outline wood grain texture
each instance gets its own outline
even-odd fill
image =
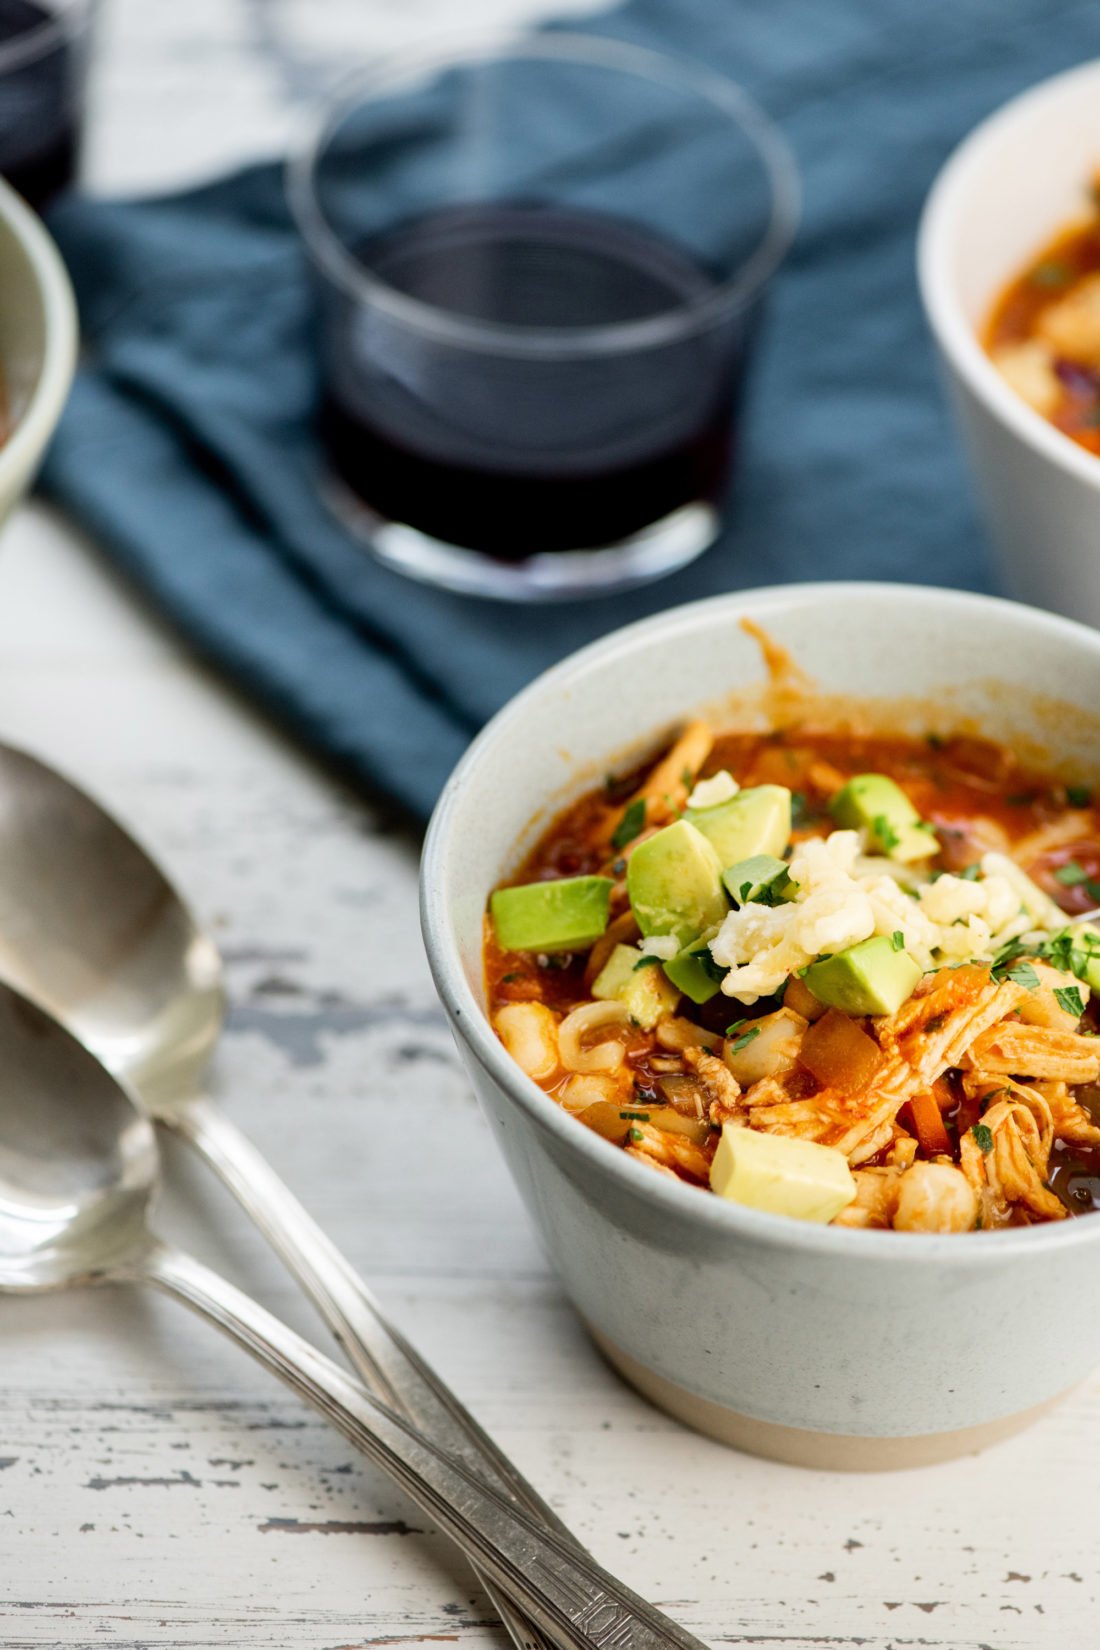
[[[812,1475],[736,1455],[678,1428],[625,1389],[591,1350],[546,1266],[456,1062],[420,949],[415,906],[416,847],[317,772],[185,655],[80,538],[37,505],[14,520],[0,547],[0,735],[25,742],[107,797],[161,855],[220,940],[233,1008],[210,1084],[372,1282],[397,1318],[599,1557],[710,1643],[787,1650],[861,1646],[861,1650],[1041,1650],[1096,1643],[1095,1482],[1100,1452],[1100,1383],[1094,1381],[1029,1433],[983,1457],[912,1474],[864,1477]],[[0,1304],[0,1646],[172,1650],[352,1650],[365,1645],[505,1644],[464,1564],[401,1496],[280,1387],[171,1302],[119,1292]],[[103,186],[147,186],[282,139],[286,120],[268,72],[247,46],[245,11],[211,0],[180,7],[119,0],[109,5],[92,165]],[[319,1333],[310,1311],[229,1200],[182,1148],[168,1144],[161,1226],[310,1335]],[[349,8],[424,29],[444,12],[437,4]]]

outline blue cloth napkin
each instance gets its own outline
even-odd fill
[[[70,198],[49,219],[76,281],[88,354],[43,473],[44,489],[88,528],[199,649],[313,747],[416,818],[425,818],[448,772],[475,730],[522,684],[573,648],[621,624],[679,602],[740,587],[808,578],[872,577],[987,589],[991,576],[918,304],[913,239],[923,196],[947,153],[975,122],[1024,86],[1100,51],[1100,15],[1093,0],[923,0],[634,0],[579,26],[704,60],[746,85],[783,127],[803,169],[803,228],[776,284],[750,391],[732,519],[721,543],[691,568],[640,592],[559,607],[517,608],[452,596],[409,583],[379,567],[331,520],[315,494],[318,454],[310,426],[317,394],[307,274],[274,165],[261,166],[184,194],[132,203]]]

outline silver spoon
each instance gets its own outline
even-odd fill
[[[301,1284],[369,1390],[492,1486],[503,1490],[559,1536],[572,1541],[571,1533],[384,1314],[363,1280],[239,1129],[201,1091],[201,1076],[223,1026],[225,1003],[219,954],[156,863],[106,810],[73,783],[28,753],[0,743],[0,976],[45,1008],[126,1085],[146,1114],[186,1139],[212,1166]],[[537,1633],[488,1582],[494,1604],[519,1650],[540,1650]]]
[[[153,1127],[97,1059],[44,1011],[8,987],[0,985],[0,1293],[37,1293],[84,1285],[149,1283],[211,1321],[321,1412],[358,1449],[387,1472],[532,1620],[558,1650],[703,1650],[698,1641],[606,1573],[571,1543],[551,1533],[363,1391],[360,1384],[239,1290],[194,1259],[159,1243],[146,1222],[158,1182],[159,1164]]]

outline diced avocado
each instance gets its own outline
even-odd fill
[[[679,954],[664,965],[664,972],[672,983],[695,1004],[705,1004],[718,993],[725,970],[712,959],[707,936],[691,941]]]
[[[729,909],[721,879],[722,864],[710,842],[689,821],[681,819],[640,843],[630,858],[627,873],[628,894],[635,918],[643,935],[674,935],[683,947],[705,929],[719,925]]]
[[[824,1224],[832,1220],[856,1196],[856,1185],[843,1152],[811,1141],[760,1132],[726,1122],[710,1170],[710,1188],[720,1196],[755,1209]]]
[[[875,845],[895,861],[906,863],[930,857],[938,851],[938,840],[931,826],[925,823],[903,790],[888,776],[870,773],[855,776],[834,796],[830,804],[830,812],[837,825],[849,829],[866,829]]]
[[[652,1029],[663,1016],[673,1013],[681,993],[666,976],[657,957],[646,958],[637,947],[618,944],[591,986],[592,997],[601,1000],[615,999],[622,1002],[633,1020],[644,1029]]]
[[[773,855],[759,854],[738,862],[723,872],[723,882],[734,903],[740,906],[753,902],[771,905],[781,903],[792,895],[798,885],[792,881],[787,863]]]
[[[685,810],[684,818],[702,832],[714,846],[723,867],[758,854],[781,855],[788,844],[791,830],[791,792],[782,786],[765,785],[742,790],[727,801],[705,808]]]
[[[598,876],[581,876],[520,885],[496,890],[491,896],[490,907],[498,944],[505,951],[559,952],[585,949],[593,943],[607,928],[612,879]]]
[[[892,1014],[910,997],[922,975],[921,967],[903,950],[895,949],[891,938],[876,936],[815,962],[804,973],[803,982],[820,1002],[854,1016]]]
[[[1068,930],[1073,943],[1073,971],[1091,990],[1100,994],[1100,933],[1092,924],[1077,924]]]

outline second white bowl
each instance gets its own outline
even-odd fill
[[[935,182],[923,213],[918,242],[918,270],[923,303],[939,350],[975,481],[1000,557],[1005,586],[1014,597],[1100,625],[1100,460],[1049,424],[1006,384],[980,345],[979,333],[999,292],[1062,227],[1083,213],[1089,176],[1100,159],[1100,62],[1100,58],[1038,85],[1004,106],[976,129],[953,154]]]

